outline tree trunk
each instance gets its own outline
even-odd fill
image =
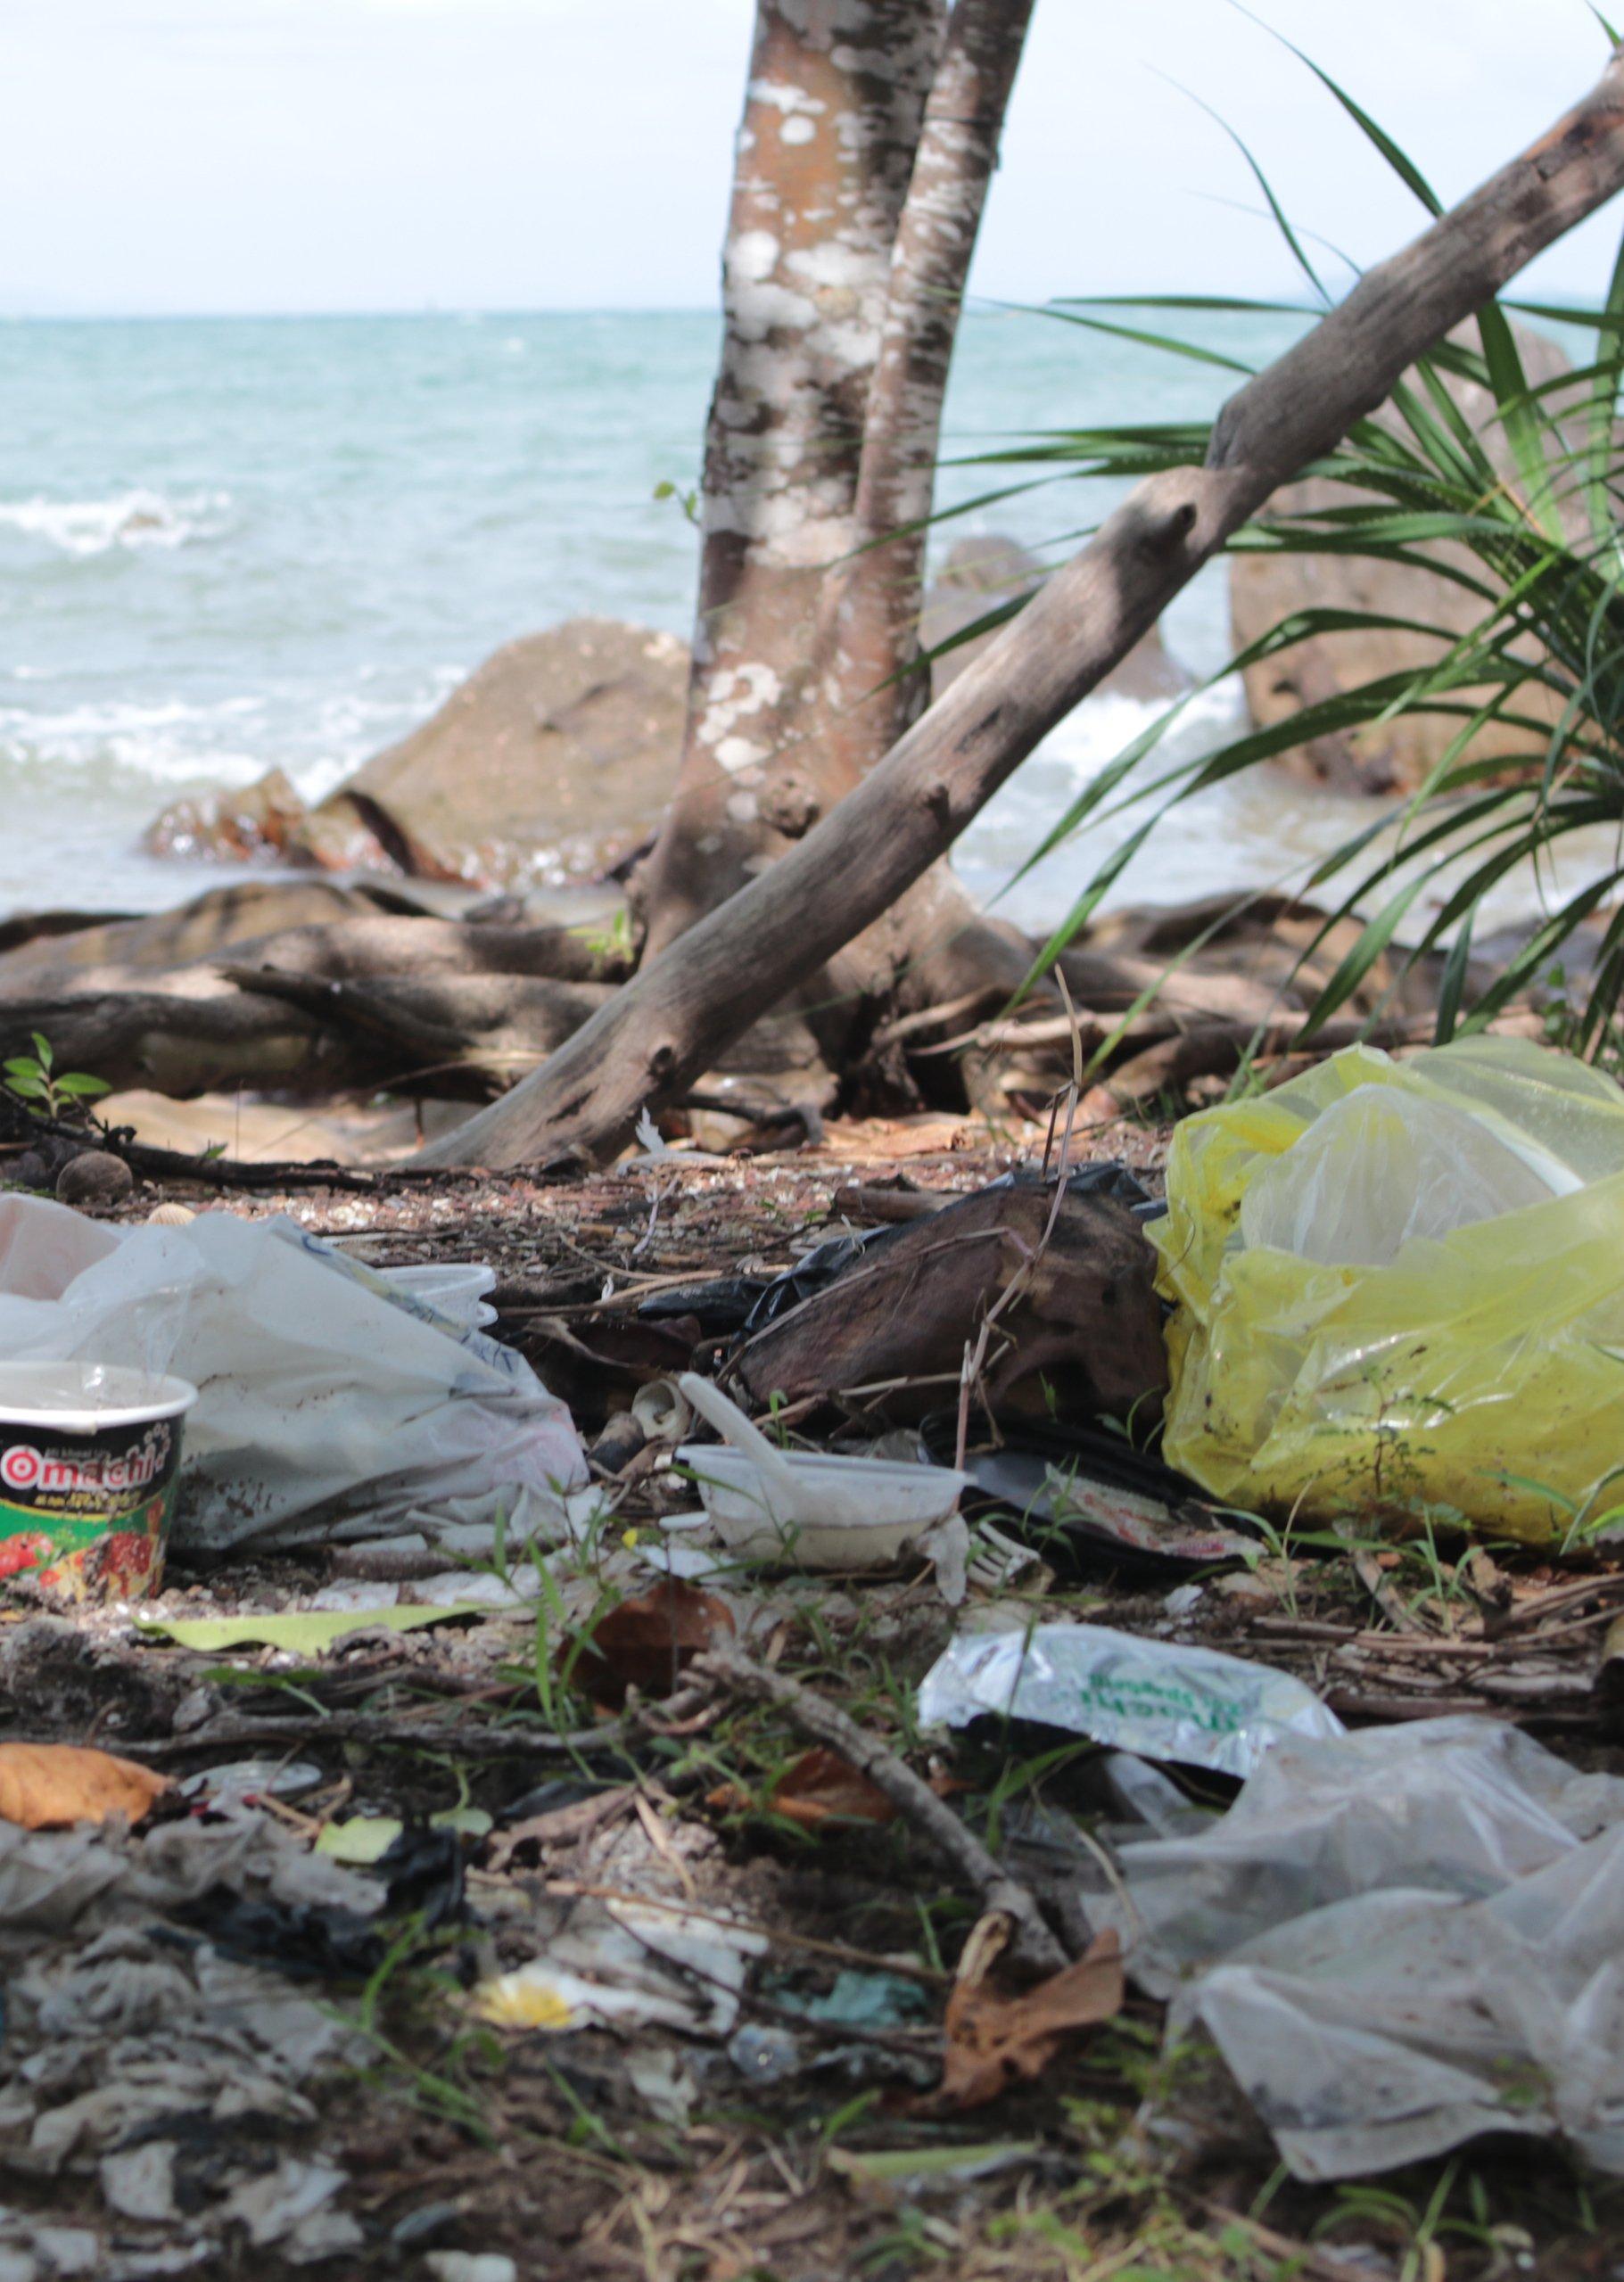
[[[799,814],[795,745],[815,680],[816,660],[807,637],[827,569],[852,549],[862,437],[894,242],[943,37],[944,0],[760,0],[723,260],[724,345],[709,419],[703,482],[701,566],[687,727],[673,803],[639,886],[652,954],[728,895],[809,820]]]
[[[832,28],[763,3],[724,266],[727,329],[707,446],[701,587],[688,734],[673,803],[635,893],[651,958],[826,816],[928,702],[919,644],[925,546],[943,405],[960,309],[1033,0],[957,0],[945,24],[869,0],[846,0]],[[811,1025],[830,1065],[843,1065],[901,984],[900,1006],[917,1007],[980,987],[1009,993],[1026,972],[1031,947],[1007,928],[985,926],[944,867],[824,972],[803,977]],[[803,120],[805,89],[835,64],[847,74],[852,114],[868,126],[816,152]],[[859,274],[861,292],[808,295],[806,276]],[[764,303],[752,278],[770,245],[776,252]],[[839,197],[828,187],[830,165],[845,169]]]
[[[828,750],[824,770],[838,797],[878,762],[926,708],[930,692],[919,640],[927,520],[932,509],[943,408],[965,286],[1034,0],[956,0],[927,105],[909,192],[894,244],[885,322],[866,420],[854,512],[861,551],[829,583],[820,643],[824,674],[818,730]]]
[[[1232,399],[1215,426],[1205,466],[1158,474],[1141,487],[836,811],[771,869],[653,960],[532,1077],[425,1154],[428,1162],[498,1165],[613,1152],[646,1102],[691,1080],[723,1046],[886,910],[932,866],[1025,757],[1153,624],[1169,600],[1280,486],[1385,399],[1402,372],[1532,258],[1624,185],[1624,51],[1617,53],[1592,94],[1537,143],[1397,255],[1371,272],[1306,338]]]

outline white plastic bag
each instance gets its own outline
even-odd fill
[[[108,1228],[54,1203],[0,1196],[0,1359],[90,1359],[177,1373],[199,1387],[199,1400],[187,1422],[175,1541],[216,1548],[270,1537],[282,1544],[378,1535],[408,1514],[431,1528],[437,1507],[462,1522],[500,1510],[515,1539],[561,1531],[561,1494],[585,1480],[585,1461],[568,1414],[519,1355],[447,1317],[312,1237],[288,1217],[251,1223],[227,1213],[207,1214],[184,1227]]]

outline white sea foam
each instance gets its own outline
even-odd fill
[[[102,555],[112,549],[174,548],[218,531],[231,501],[226,491],[204,491],[172,498],[139,486],[98,499],[54,500],[40,497],[0,502],[0,528],[44,542],[71,556],[86,557]]]
[[[964,835],[955,853],[955,866],[981,895],[997,894],[1065,814],[1074,800],[1167,712],[1167,700],[1143,700],[1107,690],[1086,700],[1049,737]],[[1020,925],[1044,927],[1074,902],[1100,864],[1130,836],[1149,811],[1141,804],[1114,814],[1133,787],[1215,749],[1242,727],[1246,715],[1239,678],[1231,676],[1193,694],[1155,750],[1076,833],[1004,894],[999,910]],[[1131,869],[1109,901],[1170,900],[1257,882],[1248,866],[1276,863],[1276,831],[1265,829],[1262,844],[1236,849],[1227,844],[1227,822],[1214,819],[1209,795],[1190,809],[1174,811],[1141,870]],[[1143,877],[1144,868],[1154,868],[1153,885]]]
[[[128,701],[88,702],[56,712],[0,705],[0,761],[20,769],[115,770],[158,785],[183,783],[204,775],[223,785],[247,783],[268,764],[257,753],[243,748],[243,724],[261,711],[258,699],[241,696],[209,706],[175,698],[151,703]]]
[[[366,687],[321,694],[274,688],[202,703],[172,695],[148,702],[113,698],[53,709],[43,705],[0,704],[0,772],[29,787],[30,800],[45,797],[51,780],[68,775],[78,780],[78,790],[64,796],[80,798],[87,780],[107,786],[234,788],[248,784],[275,764],[283,768],[306,801],[321,800],[372,754],[416,728],[463,678],[466,668],[445,664],[423,674],[409,695],[373,695]]]

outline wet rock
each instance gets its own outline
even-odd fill
[[[106,1207],[123,1202],[134,1191],[134,1175],[126,1161],[105,1151],[88,1149],[72,1157],[62,1168],[57,1179],[55,1191],[58,1200],[69,1205]]]
[[[377,755],[304,821],[290,843],[290,853],[328,869],[366,868],[505,886],[594,877],[631,854],[654,831],[669,797],[681,741],[688,651],[675,637],[609,620],[586,618],[506,645],[484,663],[416,732]]]
[[[225,861],[262,861],[285,854],[307,814],[306,804],[281,768],[273,768],[249,787],[181,799],[164,811],[148,829],[143,843],[151,853]]]
[[[1325,606],[1406,618],[1444,630],[1439,638],[1397,630],[1355,630],[1312,638],[1252,667],[1243,678],[1254,722],[1265,728],[1373,679],[1428,663],[1453,639],[1478,624],[1485,610],[1483,600],[1440,573],[1347,556],[1241,554],[1232,559],[1230,571],[1232,636],[1237,649],[1252,643],[1293,609]],[[1375,795],[1413,791],[1423,781],[1461,726],[1455,716],[1410,713],[1374,726],[1323,735],[1285,756],[1286,766],[1342,791]],[[1502,474],[1517,482],[1513,457],[1488,389],[1446,375],[1446,385]],[[1282,518],[1349,507],[1374,497],[1317,477],[1284,487],[1272,498],[1266,513]],[[1554,342],[1519,325],[1514,332],[1530,385],[1537,388],[1571,368]],[[1528,755],[1533,739],[1529,731],[1486,724],[1473,737],[1470,757],[1484,760]],[[1414,550],[1443,562],[1453,560],[1481,575],[1477,557],[1462,546],[1431,542]],[[1570,482],[1564,513],[1573,535],[1584,530],[1584,507]],[[1525,690],[1515,711],[1540,716],[1537,691]],[[1475,320],[1453,336],[1475,350],[1479,345]],[[1397,428],[1400,418],[1389,404],[1376,417]],[[1406,380],[1419,391],[1423,384],[1413,371]]]
[[[989,534],[963,537],[950,550],[925,600],[920,636],[927,649],[934,649],[977,622],[1003,603],[1030,594],[1044,577],[1044,566],[1033,553],[1013,540]],[[1152,628],[1100,685],[1101,689],[1145,701],[1177,696],[1191,686],[1191,677],[1166,650],[1158,626]],[[939,696],[953,679],[983,654],[1000,629],[970,638],[932,663],[932,693]]]

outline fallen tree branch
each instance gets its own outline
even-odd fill
[[[1045,1976],[1063,1969],[1068,1960],[1029,1891],[1014,1879],[944,1802],[888,1748],[859,1727],[849,1716],[802,1685],[756,1662],[735,1649],[712,1647],[694,1661],[694,1675],[716,1680],[735,1694],[779,1709],[804,1735],[831,1749],[884,1792],[979,1898],[985,1910],[1007,1916],[1012,1925],[1012,1957]]]
[[[1372,270],[1315,329],[1230,400],[1214,427],[1205,465],[1162,473],[1144,482],[858,787],[790,850],[653,960],[529,1080],[423,1153],[425,1163],[496,1165],[613,1154],[646,1103],[695,1078],[731,1040],[891,907],[944,853],[1012,771],[1153,625],[1169,601],[1280,487],[1385,400],[1405,370],[1545,249],[1624,185],[1624,59],[1616,54],[1593,91],[1549,132],[1399,253]]]

